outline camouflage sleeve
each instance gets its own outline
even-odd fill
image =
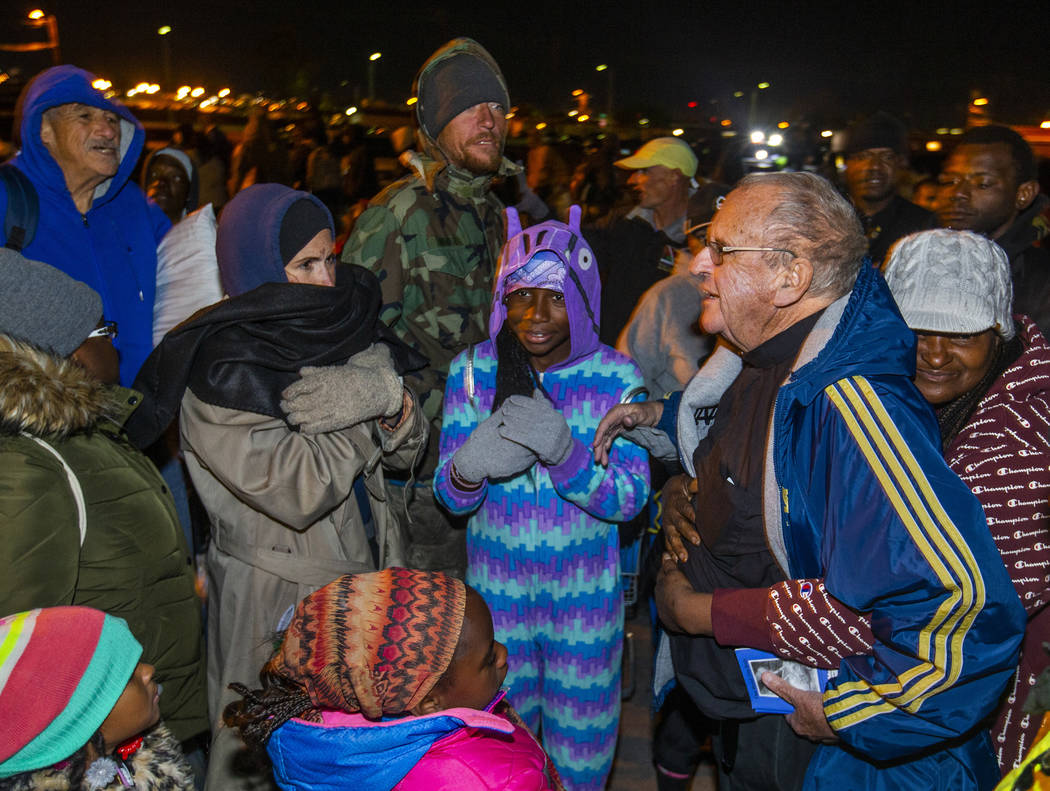
[[[393,213],[384,206],[371,206],[359,217],[342,253],[341,262],[356,264],[376,273],[381,285],[383,304],[380,316],[381,320],[396,331],[402,316],[404,286],[409,263],[400,225]]]

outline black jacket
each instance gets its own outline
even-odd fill
[[[1050,200],[1047,196],[1039,195],[1035,200],[996,241],[1006,252],[1010,260],[1014,291],[1013,313],[1027,314],[1045,336],[1050,332],[1050,250],[1037,245],[1050,234],[1050,228],[1043,213]]]
[[[869,240],[869,254],[876,267],[883,262],[889,249],[898,239],[915,232],[926,230],[936,227],[936,219],[933,213],[899,196],[894,196],[888,206],[870,217],[861,216],[862,225]]]

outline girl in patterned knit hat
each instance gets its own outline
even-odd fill
[[[226,707],[225,719],[253,747],[267,747],[277,784],[288,789],[354,788],[414,790],[453,787],[460,789],[562,789],[556,773],[538,743],[504,699],[501,688],[506,672],[506,648],[494,639],[491,615],[479,594],[459,580],[438,572],[391,568],[377,572],[342,576],[299,602],[278,650],[262,670],[263,689],[251,690],[237,683],[230,686],[245,698]]]
[[[502,253],[490,316],[490,340],[460,354],[452,363],[446,387],[439,465],[433,482],[438,500],[454,514],[468,515],[468,579],[492,610],[496,636],[508,646],[508,698],[532,730],[542,727],[544,746],[570,789],[602,789],[611,768],[619,721],[623,607],[617,523],[631,520],[646,503],[649,491],[647,452],[623,440],[613,446],[607,468],[596,464],[588,447],[600,417],[616,403],[645,395],[641,373],[631,360],[598,341],[600,286],[597,261],[580,232],[580,209],[572,206],[568,224],[547,222],[521,230],[516,212],[508,210],[508,241]]]
[[[0,767],[0,788],[4,791],[92,791],[136,788],[142,791],[178,791],[194,789],[191,772],[176,741],[159,721],[160,686],[153,679],[154,667],[139,660],[143,650],[123,620],[91,608],[66,606],[31,610],[0,619]]]

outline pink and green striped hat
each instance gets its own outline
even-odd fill
[[[86,744],[110,713],[127,684],[143,650],[132,635],[125,621],[91,608],[67,606],[32,610],[0,618],[0,747],[0,778],[46,767],[66,759]]]

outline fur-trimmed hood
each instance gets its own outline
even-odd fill
[[[0,380],[5,384],[0,390],[0,435],[16,435],[23,432],[46,439],[59,439],[74,433],[95,428],[101,421],[123,424],[119,401],[112,388],[92,378],[85,369],[70,359],[56,356],[30,344],[0,334]]]
[[[128,766],[132,769],[135,788],[139,791],[191,791],[195,788],[192,772],[177,742],[163,723],[144,734],[142,746],[128,758]],[[11,778],[9,791],[80,791],[71,787],[70,778],[65,771],[48,768]],[[103,791],[124,791],[120,779],[115,779],[112,783],[104,787]]]

